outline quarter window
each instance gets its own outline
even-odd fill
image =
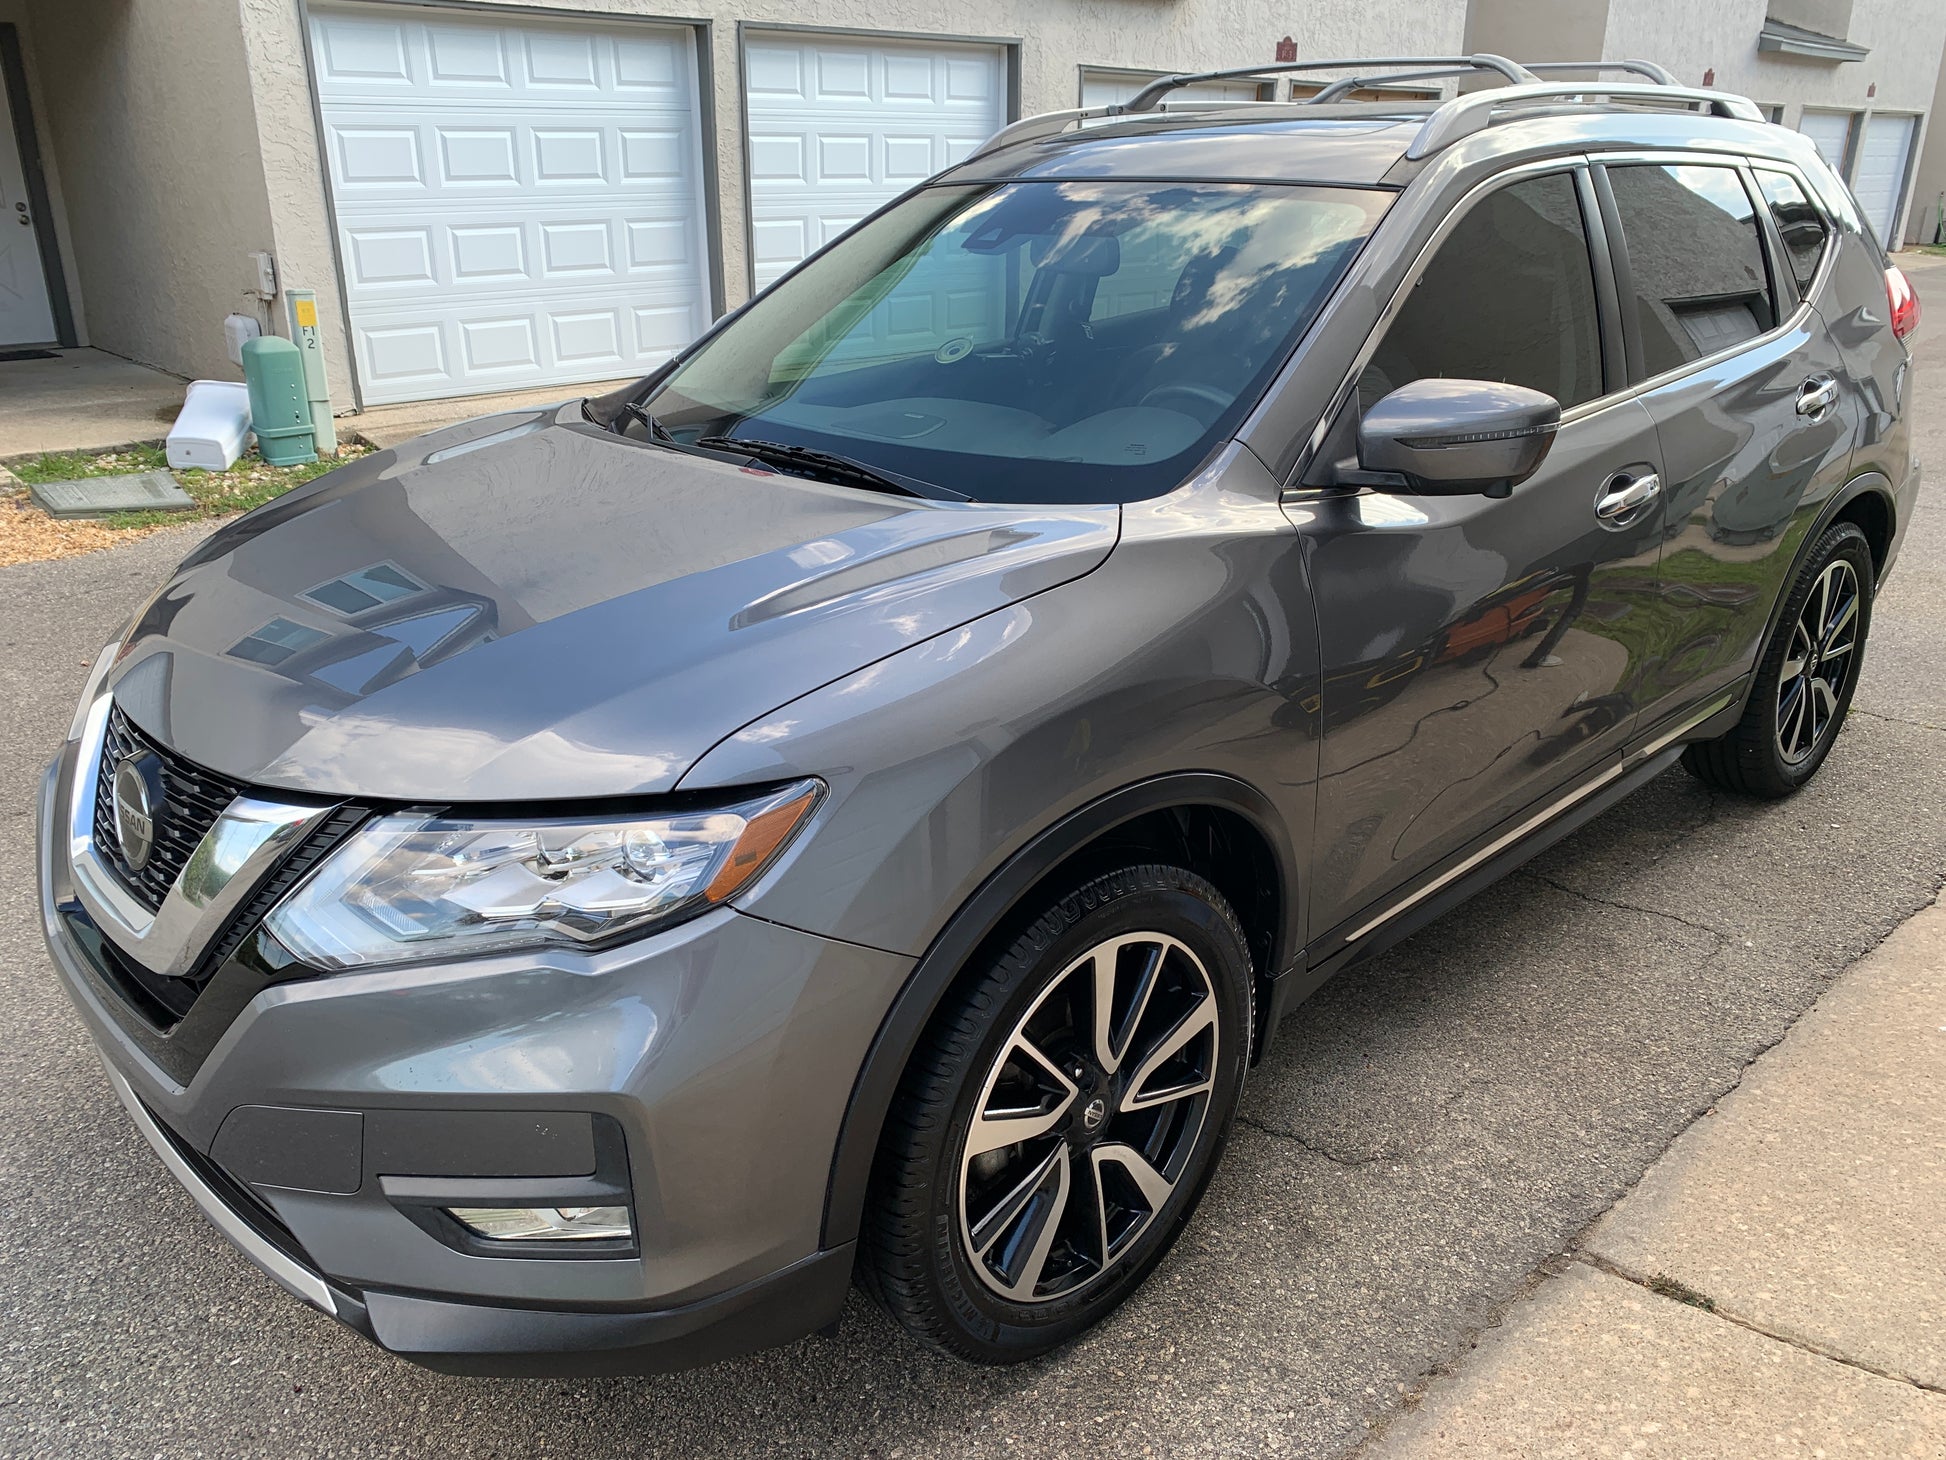
[[[1755,175],[1784,245],[1789,264],[1801,294],[1807,293],[1817,271],[1830,232],[1824,218],[1795,179],[1787,174],[1759,169]]]
[[[1774,327],[1775,315],[1754,207],[1737,171],[1720,165],[1638,165],[1612,166],[1608,172],[1625,238],[1647,373],[1653,376],[1752,339]]]
[[[1366,406],[1403,385],[1425,378],[1479,379],[1522,385],[1551,394],[1565,409],[1602,394],[1601,337],[1587,233],[1572,175],[1558,172],[1501,187],[1473,207],[1438,248],[1360,379],[1360,396]]]

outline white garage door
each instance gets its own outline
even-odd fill
[[[1007,120],[1004,52],[996,46],[760,33],[747,39],[744,58],[749,159],[749,203],[755,284],[761,289],[833,237],[915,184],[970,154]]]
[[[1860,206],[1882,243],[1890,250],[1900,246],[1894,228],[1907,176],[1907,162],[1918,119],[1908,116],[1882,115],[1869,118],[1859,148],[1852,188]]]
[[[620,377],[644,372],[701,332],[709,317],[693,31],[678,27],[590,25],[395,6],[312,10],[313,51],[339,247],[363,400],[382,403]]]
[[[1845,171],[1845,160],[1854,114],[1849,112],[1806,110],[1802,114],[1799,130],[1813,141],[1826,163],[1842,177]]]

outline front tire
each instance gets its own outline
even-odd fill
[[[1790,592],[1759,664],[1756,678],[1741,721],[1723,736],[1687,747],[1682,764],[1701,781],[1720,789],[1771,800],[1791,794],[1812,777],[1826,758],[1847,715],[1862,666],[1872,607],[1875,565],[1867,539],[1858,527],[1845,521],[1830,528],[1815,545]]]
[[[906,1329],[935,1348],[981,1363],[1010,1363],[1041,1355],[1085,1331],[1122,1303],[1168,1250],[1194,1210],[1228,1135],[1245,1075],[1254,1020],[1252,964],[1244,934],[1227,902],[1209,882],[1180,867],[1143,864],[1100,875],[1051,903],[1000,956],[965,983],[941,1010],[904,1076],[875,1167],[860,1267],[867,1287]]]

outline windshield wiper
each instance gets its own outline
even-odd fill
[[[680,444],[668,429],[640,402],[626,401],[619,406],[608,428],[615,434],[625,434],[627,423],[632,420],[642,425],[653,440],[666,445],[680,448]]]
[[[764,463],[797,469],[824,481],[928,499],[971,500],[965,494],[934,484],[876,468],[841,455],[802,446],[736,436],[707,436],[697,439],[696,446],[740,453]]]

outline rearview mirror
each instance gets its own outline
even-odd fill
[[[1365,473],[1396,474],[1408,489],[1429,494],[1482,494],[1502,497],[1540,468],[1552,444],[1562,411],[1558,402],[1546,393],[1519,386],[1485,381],[1429,378],[1406,384],[1382,398],[1364,413],[1358,432],[1359,465]]]

